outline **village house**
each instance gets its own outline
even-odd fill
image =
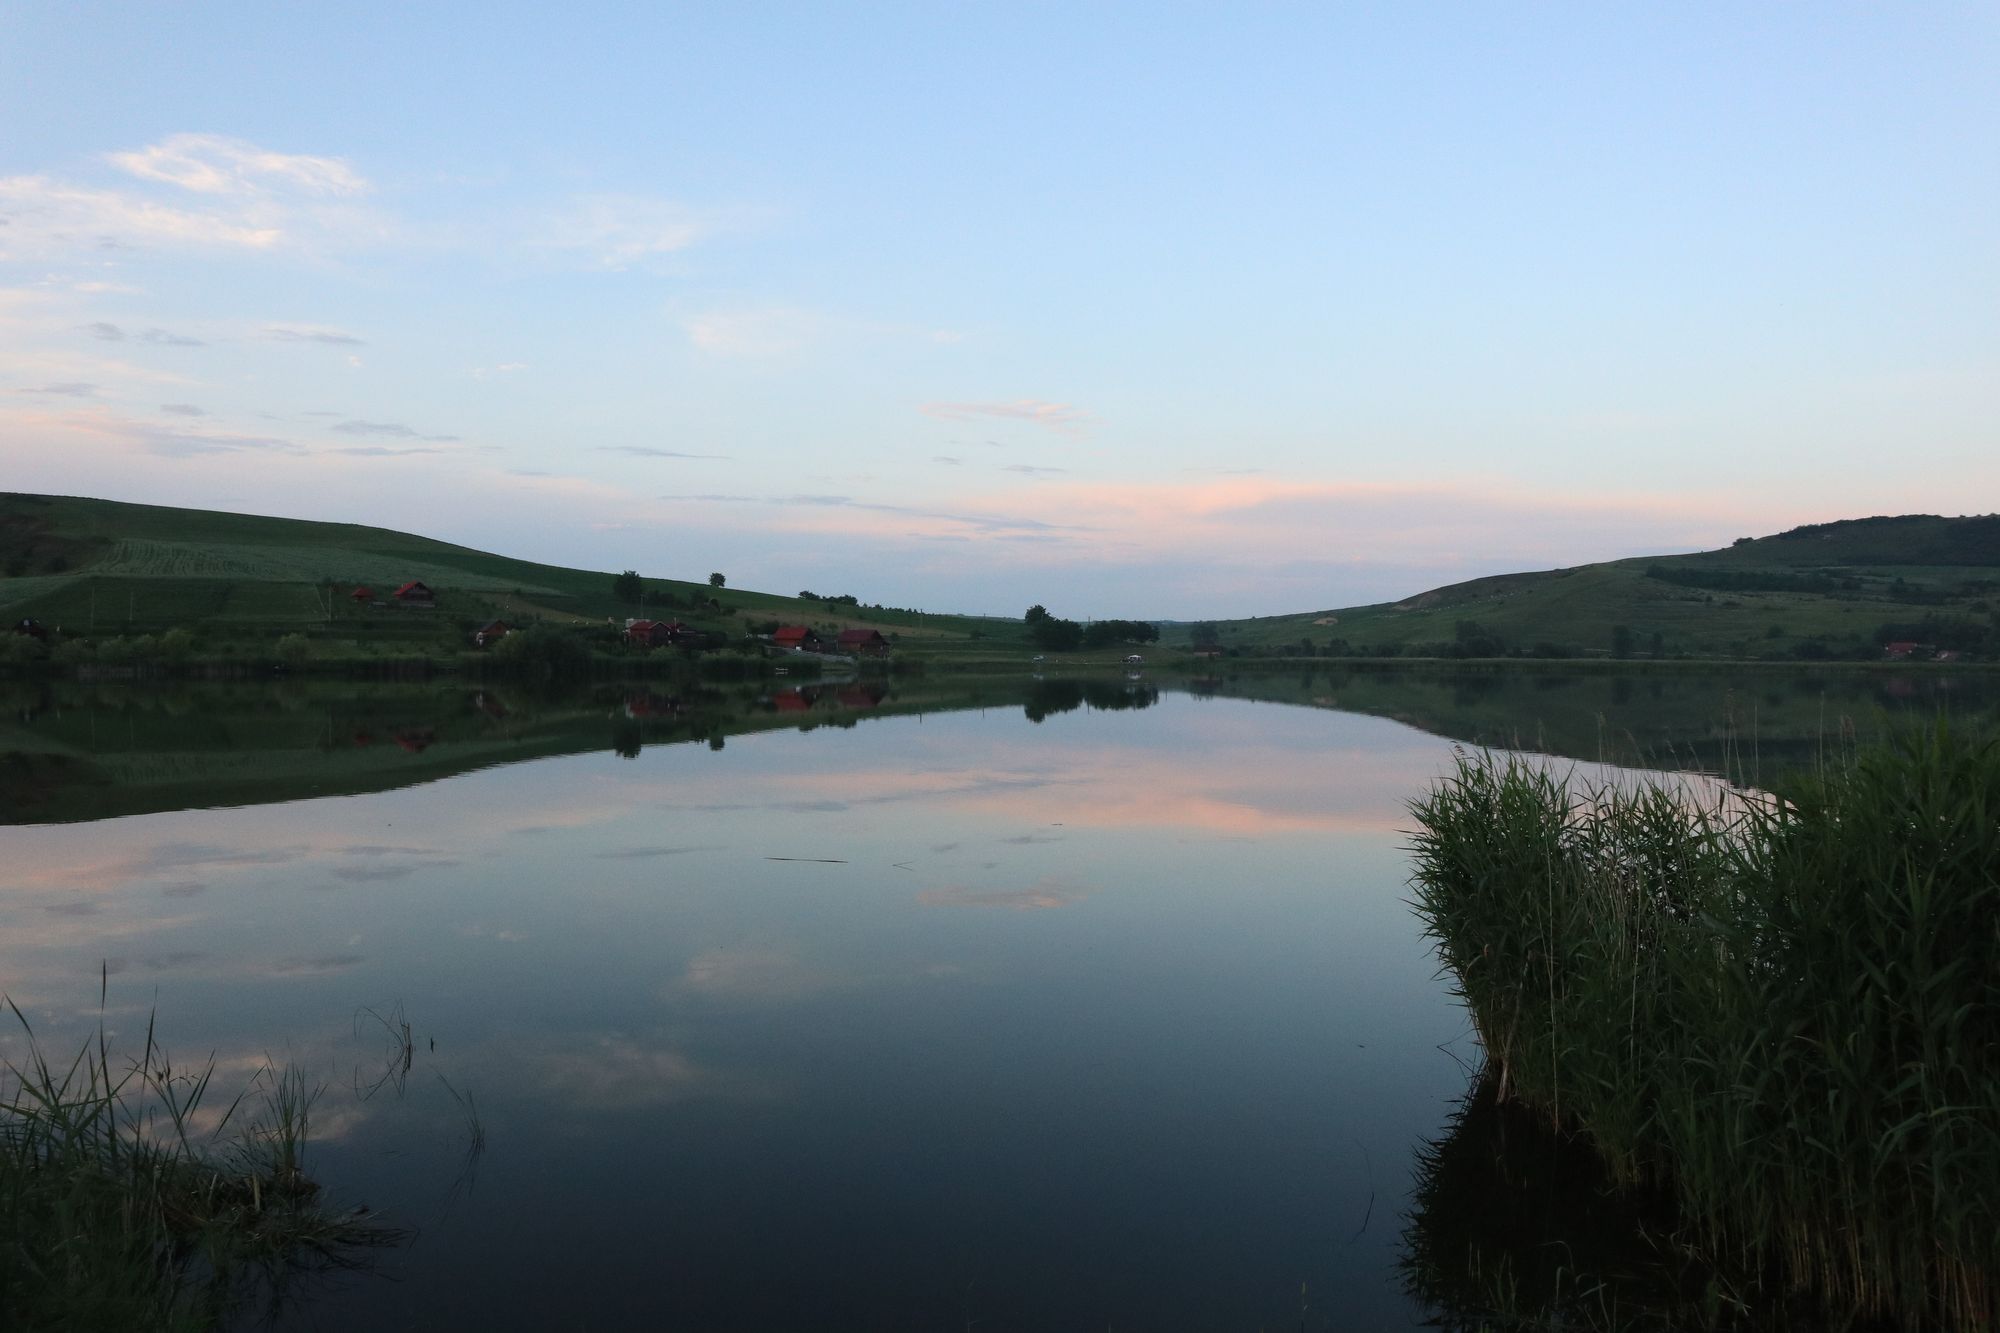
[[[473,641],[476,647],[483,648],[490,646],[506,636],[514,627],[503,620],[494,620],[480,627],[473,634]]]
[[[365,586],[357,586],[349,595],[351,600],[357,603],[368,603],[374,601],[374,594],[372,588]]]
[[[628,645],[647,648],[652,648],[690,642],[691,631],[689,627],[679,621],[658,621],[643,619],[626,620],[623,638]]]
[[[394,595],[398,603],[407,607],[422,609],[431,609],[435,607],[435,594],[424,582],[413,580],[401,586]]]
[[[777,647],[791,651],[822,652],[823,642],[818,634],[807,626],[782,626],[773,633],[771,641]]]
[[[877,656],[886,655],[890,650],[890,644],[879,631],[868,629],[845,629],[839,633],[837,641],[839,652],[858,655]]]
[[[12,628],[13,633],[45,641],[49,636],[49,632],[38,620],[31,618],[23,618],[15,623]]]

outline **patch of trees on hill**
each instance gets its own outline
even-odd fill
[[[1771,541],[1795,542],[1816,541],[1833,545],[1829,560],[1845,563],[1946,566],[2000,566],[2000,514],[1954,518],[1926,515],[1880,516],[1801,526],[1776,535]]]
[[[1838,578],[1822,572],[1791,573],[1775,570],[1708,569],[1694,567],[1654,564],[1647,568],[1645,576],[1675,585],[1722,591],[1824,593],[1859,590],[1861,581],[1851,576]]]

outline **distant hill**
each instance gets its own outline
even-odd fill
[[[68,497],[0,492],[0,622],[33,618],[70,636],[136,636],[189,627],[209,646],[268,644],[286,633],[300,633],[346,655],[411,656],[463,651],[468,627],[494,618],[605,626],[631,616],[669,617],[736,637],[774,620],[821,629],[873,628],[929,655],[1026,649],[1020,621],[931,614],[874,606],[836,595],[807,599],[708,585],[706,569],[687,579],[643,570],[644,601],[625,601],[614,592],[615,573],[543,565],[383,528]],[[437,592],[435,610],[403,615],[374,605],[415,579]]]
[[[1701,553],[1627,559],[1554,570],[1487,577],[1433,589],[1397,602],[1213,623],[1224,646],[1250,652],[1302,651],[1392,656],[1677,656],[1807,660],[1881,658],[1886,641],[1913,642],[1969,656],[2000,659],[2000,515],[1955,518],[1909,514],[1815,524]]]

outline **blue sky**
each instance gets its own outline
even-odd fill
[[[1809,521],[1896,511],[1987,512],[2000,498],[2000,12],[1989,6],[657,6],[10,6],[0,13],[0,486],[377,523],[563,563],[826,592],[929,608],[1185,617],[1339,607],[1488,572],[1704,546]]]

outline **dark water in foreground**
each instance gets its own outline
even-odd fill
[[[4,831],[0,984],[58,1050],[95,1020],[102,964],[114,1037],[136,1041],[150,1009],[179,1061],[214,1053],[223,1083],[288,1057],[326,1080],[311,1159],[331,1191],[422,1229],[373,1276],[335,1281],[286,1316],[298,1328],[1291,1328],[1386,1328],[1420,1323],[1395,1274],[1416,1146],[1445,1127],[1476,1051],[1405,905],[1405,802],[1451,763],[1452,731],[1505,724],[1492,688],[1445,681],[1382,708],[1447,734],[1341,708],[1381,682],[1312,679],[1234,686],[1167,688],[1142,683],[830,688],[791,699],[640,687],[557,701],[404,687],[132,696],[23,694],[0,736],[12,803]],[[1749,695],[1679,682],[1672,700],[1626,699],[1631,718],[1714,716],[1703,744],[1735,743],[1721,716]],[[1581,691],[1576,708],[1517,715],[1518,728],[1603,737],[1598,681],[1518,697]],[[415,1039],[407,1075],[386,1058],[382,1016],[401,1008]],[[1796,690],[1798,718],[1825,717],[1828,701]],[[174,808],[206,788],[236,808]],[[1835,720],[1883,700],[1870,696],[1832,701]]]

